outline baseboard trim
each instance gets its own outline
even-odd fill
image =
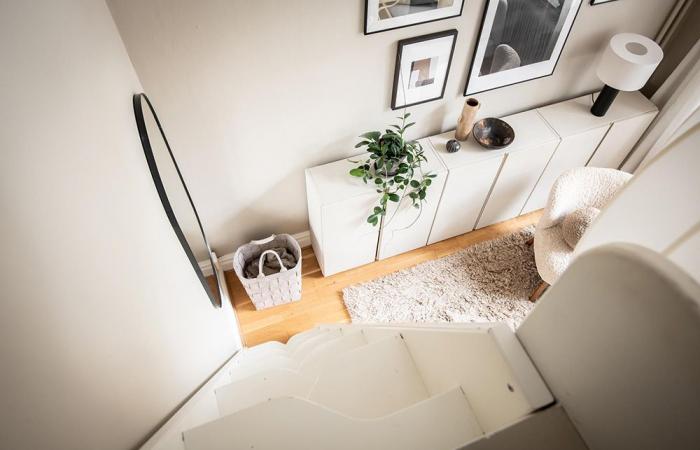
[[[298,242],[301,248],[311,246],[311,241],[310,232],[309,230],[298,233],[292,235]],[[233,270],[233,257],[234,253],[229,253],[223,255],[218,258],[222,268],[225,271]],[[210,261],[200,261],[199,264],[200,268],[205,276],[209,276],[213,275],[213,269]]]

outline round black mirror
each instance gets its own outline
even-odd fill
[[[160,122],[150,101],[144,93],[133,95],[133,105],[138,131],[148,165],[159,197],[172,227],[206,293],[215,307],[220,307],[222,296],[212,253],[195,207]],[[214,279],[211,287],[200,266],[200,261],[211,264]]]

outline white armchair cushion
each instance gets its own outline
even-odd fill
[[[535,259],[538,271],[542,279],[550,285],[555,282],[568,266],[573,255],[573,248],[565,241],[561,223],[567,215],[578,209],[591,206],[601,210],[613,198],[619,189],[631,179],[632,175],[612,169],[584,167],[568,170],[558,177],[551,189],[547,204],[536,228],[534,243]]]
[[[573,251],[563,238],[561,227],[558,226],[544,229],[537,228],[534,241],[534,248],[535,260],[538,272],[541,278],[550,285],[554,283],[570,264],[573,255]]]
[[[551,190],[548,199],[540,224],[544,228],[552,227],[560,223],[568,213],[585,206],[593,206],[599,209],[603,209],[607,203],[611,200],[619,189],[631,179],[632,175],[613,169],[582,167],[568,170],[558,177]]]
[[[586,207],[579,208],[568,214],[563,220],[561,224],[563,238],[572,249],[576,247],[577,244],[585,232],[598,215],[601,210],[593,206],[584,206]]]

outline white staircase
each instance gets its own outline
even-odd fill
[[[237,414],[230,415],[185,433],[184,441],[187,449],[215,450],[224,449],[365,449],[453,449],[480,436],[482,431],[465,397],[458,387],[447,392],[427,399],[381,418],[365,420],[349,417],[313,402],[292,397],[281,398],[275,401],[265,402]]]
[[[551,395],[513,333],[502,325],[486,324],[478,326],[392,326],[324,325],[295,336],[286,344],[268,343],[241,351],[225,368],[223,378],[213,388],[217,410],[200,415],[198,420],[182,421],[172,427],[179,438],[162,439],[144,448],[190,450],[253,448],[264,449],[445,449],[465,447],[528,417],[531,413],[554,403]]]
[[[652,251],[624,244],[594,249],[580,256],[543,298],[515,335],[503,325],[324,325],[291,338],[288,344],[271,343],[244,350],[222,368],[142,447],[146,450],[276,449],[401,449],[520,450],[697,449],[700,436],[695,420],[700,414],[700,359],[700,286],[679,268]],[[556,402],[539,373],[543,373],[556,397]],[[636,326],[626,326],[632,313]]]

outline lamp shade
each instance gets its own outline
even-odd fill
[[[641,89],[647,82],[663,58],[663,50],[652,40],[642,35],[631,33],[621,33],[612,37],[604,52],[597,69],[597,76],[607,85],[621,91],[635,91]]]

